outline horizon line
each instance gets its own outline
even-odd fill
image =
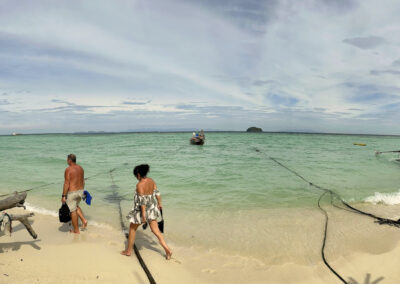
[[[22,133],[0,134],[0,136],[13,136],[36,135],[105,135],[122,134],[145,133],[184,133],[193,132],[193,130],[133,130],[128,131],[114,131],[116,132],[108,131],[91,131],[65,132],[61,132],[29,133]],[[341,135],[364,136],[395,136],[399,138],[400,134],[385,134],[363,133],[352,133],[330,132],[325,132],[303,131],[272,131],[252,132],[248,132],[245,130],[210,130],[204,132],[213,133],[253,133],[260,134],[264,133],[287,134],[308,134],[331,135]]]

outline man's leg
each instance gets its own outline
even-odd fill
[[[78,216],[81,220],[82,224],[81,228],[84,229],[87,227],[87,223],[88,223],[84,216],[82,211],[80,207],[78,206],[76,211]]]
[[[77,210],[76,210],[72,212],[71,213],[71,219],[73,227],[73,230],[70,232],[76,233],[74,234],[79,234],[80,232],[79,233],[78,223],[78,219]]]

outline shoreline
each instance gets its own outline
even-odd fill
[[[323,215],[315,209],[294,209],[282,215],[283,210],[269,210],[264,221],[259,221],[256,225],[267,232],[267,237],[260,240],[265,246],[264,259],[252,255],[250,247],[242,244],[242,253],[238,254],[218,247],[203,248],[187,245],[176,245],[181,242],[173,236],[177,232],[167,234],[167,240],[173,250],[173,260],[165,261],[162,249],[155,238],[149,231],[138,230],[136,243],[141,254],[157,283],[339,283],[337,279],[322,262],[320,251],[322,243],[323,223]],[[69,226],[60,224],[57,217],[36,213],[32,219],[33,226],[39,237],[34,241],[18,222],[14,223],[14,231],[11,238],[0,233],[0,283],[31,283],[30,279],[35,279],[40,283],[69,282],[108,283],[112,282],[125,283],[149,283],[135,256],[123,257],[118,253],[124,248],[125,238],[122,232],[107,226],[89,224],[89,229],[77,236],[67,232]],[[384,283],[393,283],[400,278],[397,257],[400,253],[400,239],[399,228],[376,224],[369,218],[334,208],[324,204],[329,216],[328,233],[325,254],[330,265],[347,280],[351,278],[363,283],[365,277],[371,273],[371,281],[384,276]],[[374,205],[363,204],[360,208],[382,216],[395,218],[400,210],[400,206]],[[241,232],[245,234],[249,228],[240,228],[230,227],[231,235],[224,235],[227,241],[232,240]],[[174,231],[174,225],[169,223],[168,233]]]
[[[36,240],[32,239],[23,227],[17,222],[13,223],[13,233],[10,237],[1,233],[0,238],[0,283],[30,283],[34,282],[43,283],[111,283],[115,282],[122,283],[148,283],[147,277],[134,254],[130,258],[119,254],[125,245],[125,237],[123,232],[110,228],[89,224],[89,228],[85,231],[81,231],[78,235],[69,233],[70,224],[60,224],[57,217],[36,213],[31,219],[32,226],[38,235]],[[148,240],[143,234],[137,234],[137,247],[155,279],[160,278],[159,283],[173,283],[171,276],[179,274],[183,281],[192,282],[193,278],[189,273],[182,269],[177,261],[166,261],[158,244]],[[7,212],[22,212],[18,209],[12,209]]]

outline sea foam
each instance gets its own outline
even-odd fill
[[[58,217],[58,213],[55,211],[50,210],[32,205],[27,202],[25,202],[26,209],[35,213],[41,214],[42,215],[46,215],[54,217]],[[104,228],[112,230],[114,228],[110,225],[105,223],[98,222],[93,220],[89,220],[91,225],[102,228]]]
[[[25,202],[26,209],[33,212],[44,215],[50,215],[48,216],[58,217],[58,215],[56,211],[54,211],[39,207],[35,206],[32,205],[27,202]]]
[[[398,192],[390,193],[385,193],[375,192],[375,194],[364,199],[365,202],[367,202],[375,204],[379,203],[389,205],[393,205],[400,204],[400,189]]]

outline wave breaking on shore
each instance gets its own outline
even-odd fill
[[[370,196],[364,199],[364,201],[369,203],[376,204],[395,205],[400,204],[400,188],[399,191],[391,193],[385,193],[375,192],[373,196]]]

